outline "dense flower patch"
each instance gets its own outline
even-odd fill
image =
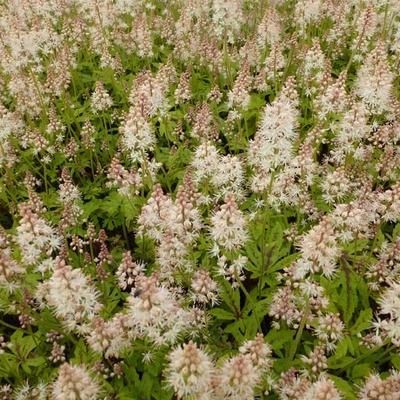
[[[400,1],[392,0],[7,0],[0,2],[0,399],[74,400],[133,399],[238,400],[265,399],[298,400],[400,400],[400,118],[399,73],[400,61]]]

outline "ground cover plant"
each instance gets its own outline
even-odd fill
[[[0,0],[0,400],[190,399],[377,400],[400,400],[400,109],[399,86],[400,42],[400,1],[393,0]]]

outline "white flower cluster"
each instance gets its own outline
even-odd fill
[[[216,366],[209,355],[192,342],[180,346],[173,350],[168,356],[169,363],[166,372],[167,382],[175,391],[179,398],[187,399],[192,398],[207,400],[220,400],[224,399],[239,400],[249,400],[254,398],[254,389],[261,380],[261,373],[269,370],[271,366],[269,357],[271,353],[269,346],[265,343],[263,335],[258,334],[254,340],[247,341],[240,349],[241,354],[226,359],[220,366]]]
[[[101,393],[101,388],[94,378],[92,378],[84,365],[72,365],[65,362],[59,369],[57,378],[53,385],[51,398],[55,400],[91,400],[98,399]]]
[[[55,250],[59,249],[61,245],[61,239],[54,228],[42,218],[33,212],[28,205],[22,204],[19,208],[21,217],[21,221],[17,229],[17,233],[15,240],[22,252],[22,260],[25,264],[30,265],[35,264],[43,254],[50,255]]]
[[[90,321],[97,315],[101,308],[101,304],[98,301],[99,293],[90,282],[81,269],[77,268],[74,269],[63,261],[60,258],[56,264],[54,272],[50,279],[46,281],[38,288],[37,295],[38,299],[46,300],[43,304],[52,308],[56,317],[61,319],[65,327],[69,331],[76,331],[81,334],[88,332],[90,330],[89,325]]]

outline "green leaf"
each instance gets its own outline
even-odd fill
[[[17,359],[15,355],[9,353],[5,353],[0,355],[0,376],[6,377],[11,375],[11,377],[15,375],[18,369]]]
[[[39,357],[31,358],[22,363],[22,369],[28,374],[32,374],[31,367],[38,367],[45,364],[46,362],[46,358],[42,356]]]
[[[342,311],[343,320],[347,325],[351,319],[356,308],[358,302],[357,291],[357,287],[355,279],[355,274],[351,271],[350,267],[347,263],[343,263],[343,270],[340,274],[340,279],[341,289],[339,295],[338,303]]]
[[[218,319],[223,320],[235,320],[236,318],[234,314],[229,311],[219,308],[214,308],[209,311],[210,314],[214,316]]]
[[[152,390],[154,381],[153,380],[149,374],[150,373],[145,372],[142,377],[141,381],[140,382],[140,387],[141,391],[146,397],[146,398],[150,399],[151,397]]]
[[[275,272],[279,270],[281,270],[288,266],[294,261],[299,258],[300,254],[301,253],[293,253],[295,254],[291,254],[283,258],[272,265],[268,270],[270,272]]]
[[[260,250],[256,245],[255,243],[251,241],[247,241],[245,245],[246,255],[249,259],[258,269],[261,268],[261,254]]]
[[[33,367],[38,367],[46,363],[46,358],[42,356],[38,356],[40,357],[31,358],[27,360],[26,360],[24,364]]]
[[[338,389],[342,392],[345,397],[343,398],[346,400],[355,400],[356,398],[353,387],[347,382],[343,379],[339,377],[333,375],[329,375],[329,377],[335,384]]]
[[[400,355],[396,354],[394,354],[392,355],[390,360],[393,366],[398,370],[400,370]]]
[[[94,212],[97,210],[101,209],[102,201],[97,199],[95,199],[84,203],[81,207],[83,211],[83,216],[87,218]]]
[[[371,309],[369,307],[368,309],[362,310],[359,315],[359,316],[354,324],[350,330],[351,334],[356,334],[371,327],[372,314],[373,314]]]
[[[84,363],[89,363],[92,358],[90,353],[83,339],[81,338],[77,344],[75,346],[74,354],[74,358],[77,362],[81,364]]]
[[[272,348],[276,351],[281,349],[285,347],[284,345],[287,343],[291,343],[293,340],[294,336],[296,332],[292,330],[282,329],[278,330],[271,330],[266,336],[267,341],[270,343]]]
[[[258,330],[259,326],[259,317],[254,314],[252,314],[252,315],[244,319],[244,325],[246,329],[245,332],[246,339],[250,340],[254,338]]]
[[[238,289],[233,289],[229,283],[225,280],[221,282],[223,286],[223,290],[221,292],[221,297],[235,315],[240,314],[240,294]]]
[[[15,354],[24,358],[27,358],[31,351],[37,347],[37,344],[40,337],[40,334],[37,333],[33,335],[23,336],[24,332],[19,330],[11,336],[12,350]]]
[[[370,365],[367,363],[363,363],[355,366],[354,367],[351,374],[353,378],[364,378],[369,375],[369,374],[371,371],[372,370]]]
[[[105,199],[101,201],[101,209],[105,211],[109,216],[113,216],[118,213],[119,210],[122,204],[123,199],[122,198],[117,192],[111,192]]]
[[[338,359],[340,360],[332,359],[334,360],[330,359],[328,361],[328,367],[331,369],[339,369],[344,368],[348,365],[352,363],[354,360],[354,358],[353,357],[345,356],[345,357]]]
[[[232,334],[235,339],[237,343],[242,343],[246,338],[244,334],[246,330],[243,320],[240,319],[228,325],[224,330],[225,332],[230,333]]]

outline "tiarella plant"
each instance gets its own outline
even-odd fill
[[[0,2],[0,400],[274,400],[400,400],[400,0],[4,0]]]

